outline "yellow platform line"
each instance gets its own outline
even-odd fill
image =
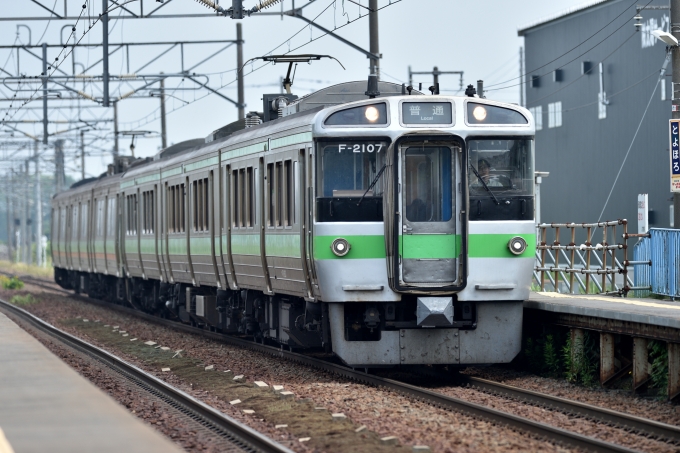
[[[537,294],[547,297],[567,299],[575,299],[594,300],[612,303],[618,303],[655,308],[660,308],[680,310],[680,305],[661,304],[652,302],[645,302],[638,299],[631,299],[596,296],[580,296],[556,293],[552,292],[537,292]]]
[[[14,451],[1,428],[0,429],[0,453],[14,453]]]

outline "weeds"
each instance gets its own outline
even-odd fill
[[[31,294],[28,294],[24,295],[15,295],[10,299],[10,303],[11,303],[18,306],[25,306],[33,304],[37,302],[37,298],[36,300]]]
[[[650,387],[659,390],[660,395],[665,395],[667,392],[668,380],[668,351],[666,342],[654,341],[650,341],[648,344],[649,357],[651,361],[651,376],[650,374],[651,383]]]
[[[0,275],[0,283],[3,289],[10,290],[21,290],[24,286],[24,282],[19,279],[15,276],[10,278]]]
[[[530,337],[526,338],[523,353],[524,358],[530,370],[536,374],[555,378],[560,376],[564,366],[558,353],[560,347],[555,345],[559,342],[560,334],[542,334],[539,338],[535,339]]]
[[[580,384],[586,387],[593,387],[597,382],[597,371],[598,367],[596,358],[597,352],[596,346],[592,337],[588,331],[584,331],[583,340],[579,339],[573,344],[571,338],[568,338],[563,349],[563,357],[566,369],[565,376],[567,380],[572,383]]]

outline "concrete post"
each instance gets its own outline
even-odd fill
[[[584,352],[584,330],[580,329],[572,328],[570,331],[571,355],[572,367],[571,372],[577,371],[575,365]]]
[[[109,51],[108,47],[109,25],[109,17],[107,12],[109,0],[102,0],[102,14],[101,18],[103,33],[102,43],[103,53],[103,107],[110,107],[109,96]]]
[[[81,151],[80,149],[81,165],[81,180],[85,180],[85,153],[84,134],[85,130],[81,130],[80,133],[80,145]]]
[[[113,102],[114,118],[114,146],[113,155],[114,165],[116,165],[119,155],[119,148],[118,125],[118,113],[117,102]]]
[[[641,388],[649,379],[648,339],[644,338],[637,338],[633,337],[633,371],[632,373],[633,383],[632,387],[634,392]]]
[[[600,332],[600,383],[603,385],[616,374],[615,361],[615,340],[613,334]]]
[[[42,61],[43,83],[43,144],[48,145],[48,123],[47,88],[48,75],[47,70],[47,44],[43,42],[42,47]]]

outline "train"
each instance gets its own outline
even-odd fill
[[[366,91],[366,81],[341,83],[299,98],[289,94],[263,95],[263,112],[255,112],[206,136],[173,145],[146,159],[119,158],[103,175],[78,182],[52,199],[51,249],[55,280],[63,288],[210,330],[232,334],[294,350],[321,350],[333,354],[348,366],[370,368],[410,365],[445,365],[457,367],[511,362],[521,349],[523,303],[529,296],[535,251],[534,120],[529,111],[517,105],[484,99],[470,86],[464,95],[425,94],[402,85],[373,80]]]

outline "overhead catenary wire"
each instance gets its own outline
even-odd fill
[[[671,58],[672,53],[668,50],[666,57],[651,95],[632,140],[622,162],[611,188],[601,212],[598,218],[597,222],[600,222],[616,185],[632,148],[646,116],[648,110],[655,95],[658,87],[662,79],[665,75],[666,70]]]

